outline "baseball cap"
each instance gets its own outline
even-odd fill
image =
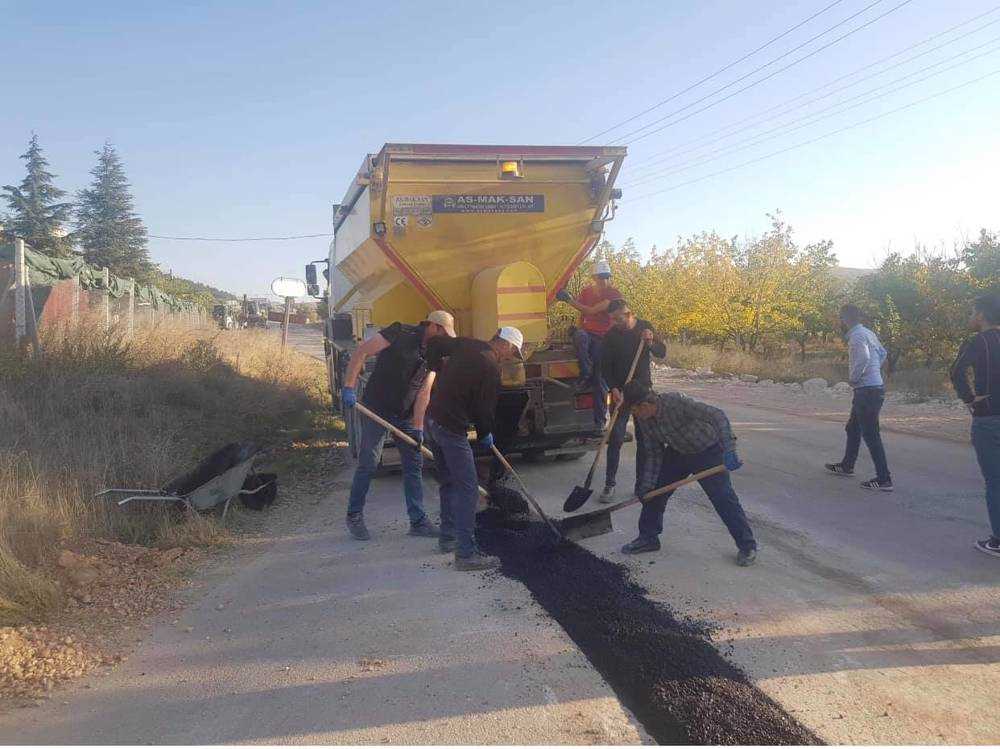
[[[429,313],[424,321],[439,325],[446,331],[447,335],[453,338],[456,336],[454,325],[454,317],[449,313],[443,310],[436,310]]]
[[[513,345],[519,357],[523,359],[522,350],[524,338],[522,333],[517,327],[506,326],[499,329],[497,336]]]
[[[599,260],[595,265],[593,273],[594,276],[604,276],[611,277],[611,269],[609,263],[604,260]]]

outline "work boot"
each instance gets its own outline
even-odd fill
[[[662,548],[658,538],[647,538],[640,536],[625,545],[620,549],[622,553],[631,555],[658,551]]]
[[[477,551],[468,556],[455,556],[455,569],[461,571],[476,571],[494,569],[500,567],[500,561],[497,557],[487,556]]]
[[[411,523],[410,529],[407,535],[422,537],[428,537],[435,538],[440,535],[439,529],[425,516],[421,521],[415,524]]]
[[[865,482],[862,482],[860,486],[865,489],[873,491],[891,492],[894,490],[891,479],[885,480],[880,480],[876,478]]]
[[[606,485],[600,494],[598,500],[600,503],[609,504],[614,501],[615,489],[615,485]]]
[[[736,560],[737,566],[746,567],[753,565],[755,563],[757,555],[757,549],[754,547],[739,551]]]
[[[988,539],[975,542],[975,548],[995,558],[1000,559],[1000,540],[996,537],[992,537]]]
[[[456,539],[452,537],[439,536],[438,541],[438,549],[440,553],[453,553],[456,548]]]
[[[360,512],[356,514],[349,514],[346,519],[346,525],[352,537],[358,540],[365,541],[370,540],[371,537],[365,524],[363,516]]]
[[[826,470],[834,474],[842,476],[852,476],[854,472],[852,468],[847,468],[841,463],[827,463],[825,466]]]

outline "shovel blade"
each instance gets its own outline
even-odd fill
[[[572,512],[583,506],[593,494],[593,490],[588,487],[580,486],[575,486],[563,506],[563,512]]]
[[[591,537],[606,534],[613,530],[610,510],[599,510],[594,512],[563,518],[559,523],[561,532],[566,539],[577,541]]]

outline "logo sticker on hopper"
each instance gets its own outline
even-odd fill
[[[468,213],[487,214],[510,213],[528,213],[545,212],[545,196],[541,194],[461,194],[459,195],[432,195],[432,203],[433,213]]]
[[[430,215],[432,212],[432,200],[430,195],[398,195],[393,197],[393,212],[395,216],[422,215]]]

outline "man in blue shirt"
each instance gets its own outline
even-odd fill
[[[852,476],[859,451],[861,439],[865,441],[876,469],[876,477],[860,485],[867,490],[893,492],[893,485],[880,433],[879,416],[884,400],[884,383],[881,372],[887,353],[876,335],[862,324],[862,312],[856,305],[843,305],[840,312],[841,324],[847,338],[849,358],[849,383],[853,389],[853,399],[851,413],[846,426],[847,440],[844,457],[840,463],[826,464],[827,470],[838,475]]]

